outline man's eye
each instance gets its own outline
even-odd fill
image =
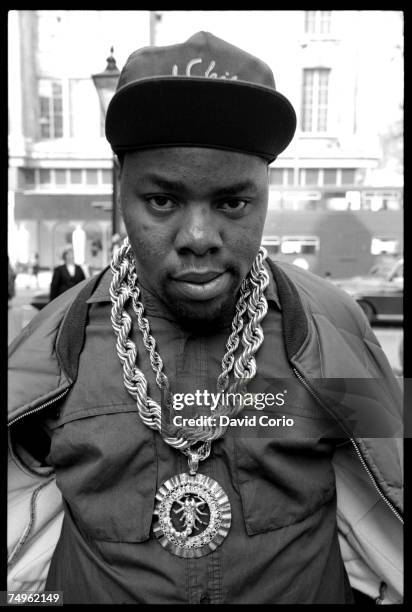
[[[160,196],[152,196],[146,199],[148,202],[154,209],[159,211],[162,210],[166,211],[174,209],[176,205],[174,201],[168,196],[164,196],[158,195]]]
[[[231,200],[226,200],[221,203],[219,207],[223,210],[229,212],[239,212],[244,210],[248,203],[248,201],[243,199],[229,199]]]

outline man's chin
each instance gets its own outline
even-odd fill
[[[217,329],[229,326],[233,318],[235,311],[235,301],[233,295],[228,295],[224,298],[207,301],[194,301],[172,300],[168,301],[168,308],[173,313],[180,325],[186,329],[205,335]]]

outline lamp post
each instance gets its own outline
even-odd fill
[[[107,65],[104,71],[96,74],[92,75],[93,82],[98,93],[103,117],[106,117],[106,115],[109,103],[116,89],[120,73],[113,55],[113,46],[110,49],[110,55],[107,59]],[[113,153],[112,158],[112,237],[116,234],[118,230],[117,192],[118,161]]]

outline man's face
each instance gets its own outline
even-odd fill
[[[67,250],[64,256],[64,260],[66,264],[73,264],[74,262],[74,254],[73,250]]]
[[[247,154],[204,148],[166,147],[129,153],[125,155],[121,176],[121,202],[124,221],[135,257],[138,277],[144,287],[153,292],[182,323],[192,324],[198,322],[220,324],[230,322],[241,282],[250,269],[259,249],[267,210],[268,190],[268,165],[263,159]]]

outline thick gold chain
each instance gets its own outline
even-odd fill
[[[162,434],[162,407],[147,394],[147,380],[136,364],[137,353],[135,344],[130,337],[132,321],[125,307],[129,299],[130,301],[156,378],[156,382],[165,397],[170,397],[170,387],[168,379],[163,370],[163,362],[156,348],[156,342],[151,334],[149,321],[144,314],[144,307],[140,298],[140,293],[133,254],[127,237],[114,255],[111,264],[113,275],[110,292],[112,302],[111,321],[117,338],[116,345],[118,355],[123,366],[123,375],[124,383],[128,391],[136,401],[139,414],[144,424],[150,428],[160,432],[165,442],[189,455],[191,461],[195,464],[209,455],[211,441],[224,435],[227,427],[218,425],[193,428],[183,428],[178,430],[179,437]],[[265,248],[261,247],[249,273],[242,283],[230,334],[226,344],[226,351],[222,361],[222,371],[217,380],[217,388],[220,392],[228,390],[230,375],[233,369],[235,379],[228,391],[238,393],[256,373],[255,355],[264,339],[261,323],[267,312],[267,304],[264,292],[270,280],[264,262],[267,255]],[[230,405],[224,401],[217,408],[215,415],[227,414],[234,415],[242,409],[242,402]],[[239,356],[235,361],[235,354],[241,341],[243,348]],[[203,442],[199,449],[191,449],[197,442]],[[245,314],[247,318],[246,326],[244,322]]]

